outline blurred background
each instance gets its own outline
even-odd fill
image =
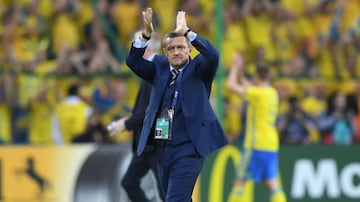
[[[178,10],[186,11],[187,22],[191,29],[210,40],[220,52],[221,62],[215,81],[211,100],[231,143],[229,147],[213,155],[205,165],[202,176],[210,175],[218,156],[226,155],[222,165],[229,176],[223,176],[213,183],[222,186],[222,193],[213,199],[208,195],[220,192],[211,189],[211,182],[199,180],[193,199],[197,201],[226,201],[234,167],[240,156],[245,107],[242,99],[226,90],[223,85],[234,58],[239,55],[245,62],[247,75],[251,75],[258,64],[268,64],[271,68],[273,84],[280,94],[280,112],[277,123],[281,139],[280,166],[285,173],[282,179],[289,201],[311,201],[316,199],[326,201],[358,201],[360,197],[360,163],[358,158],[360,135],[360,0],[173,0],[169,1],[149,0],[0,0],[0,201],[13,201],[17,198],[24,198],[28,201],[55,201],[63,202],[78,201],[75,188],[83,166],[94,152],[103,152],[103,147],[112,148],[111,153],[127,153],[126,157],[114,156],[116,168],[125,168],[130,153],[131,133],[124,132],[118,136],[110,138],[106,130],[106,125],[119,118],[130,115],[140,81],[126,66],[125,59],[135,31],[143,29],[141,11],[148,7],[154,8],[154,29],[162,36],[175,28],[175,17]],[[56,182],[61,177],[62,185],[55,185],[46,193],[32,171],[37,169]],[[314,173],[302,178],[296,173],[300,167]],[[21,175],[17,168],[27,166],[28,178]],[[115,196],[110,201],[127,201],[126,197]],[[320,183],[313,189],[310,178]],[[334,171],[323,176],[322,171]],[[102,157],[98,162],[104,162]]]

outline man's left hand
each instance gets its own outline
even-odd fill
[[[177,15],[176,22],[176,27],[175,32],[183,34],[185,34],[185,32],[190,28],[187,25],[186,21],[185,12],[186,11],[179,11]]]

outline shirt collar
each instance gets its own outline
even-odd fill
[[[75,103],[81,101],[80,97],[76,95],[71,95],[67,97],[66,96],[65,101],[71,103]]]

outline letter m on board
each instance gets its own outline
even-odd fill
[[[314,162],[309,159],[300,159],[295,162],[293,173],[293,178],[291,184],[291,196],[294,198],[302,198],[307,197],[315,199],[321,198],[323,197],[336,198],[340,197],[341,193],[338,180],[338,175],[336,161],[333,159],[321,159],[318,163],[317,167],[315,167]]]

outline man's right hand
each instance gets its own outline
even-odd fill
[[[148,7],[145,11],[142,11],[143,20],[144,24],[144,33],[145,35],[150,37],[154,29],[153,27],[152,20],[152,8]]]

